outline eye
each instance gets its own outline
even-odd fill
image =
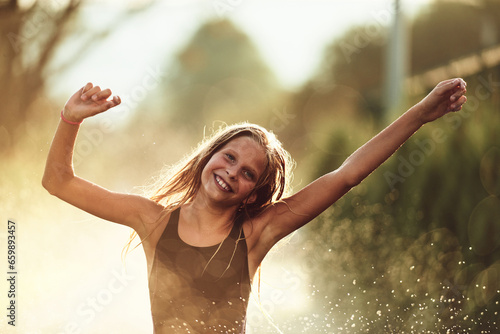
[[[248,171],[245,171],[243,172],[245,177],[250,180],[254,180],[254,176],[252,172]]]
[[[231,154],[229,153],[224,154],[226,155],[227,159],[231,161],[235,161],[235,157]]]

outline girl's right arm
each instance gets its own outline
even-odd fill
[[[80,122],[86,118],[105,111],[121,103],[120,98],[116,96],[109,100],[111,93],[110,89],[103,90],[89,83],[70,98],[63,109],[61,118],[50,148],[42,181],[43,186],[53,195],[81,209],[101,218],[131,227],[141,236],[146,235],[153,224],[145,224],[155,221],[161,211],[162,207],[153,201],[137,195],[124,194],[112,192],[75,175],[72,161],[74,148]]]

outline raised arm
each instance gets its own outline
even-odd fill
[[[450,112],[460,111],[465,101],[466,83],[461,79],[451,79],[439,83],[426,97],[378,134],[349,156],[339,168],[319,178],[294,195],[284,200],[283,204],[278,203],[272,210],[268,210],[265,229],[270,233],[269,240],[275,242],[305,224],[311,220],[335,202],[353,187],[357,185],[386,160],[414,133],[424,124],[432,121]]]
[[[134,228],[139,234],[143,234],[143,221],[149,218],[143,216],[145,211],[149,215],[161,209],[153,202],[140,196],[115,193],[98,186],[75,175],[72,162],[75,143],[80,124],[84,119],[105,111],[121,103],[120,98],[116,96],[110,99],[112,93],[109,89],[103,90],[89,83],[74,94],[66,103],[61,113],[61,118],[50,148],[42,181],[42,185],[53,195],[79,208],[104,219],[123,224]]]
[[[350,187],[357,185],[386,160],[424,124],[433,121],[449,112],[453,112],[461,110],[462,106],[466,101],[466,97],[463,95],[466,91],[466,83],[461,79],[451,79],[438,84],[428,96],[411,108],[390,125],[357,150],[345,161],[336,172],[340,173]]]

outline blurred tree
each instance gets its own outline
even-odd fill
[[[210,126],[213,121],[220,120],[230,123],[245,120],[260,123],[265,121],[270,110],[280,91],[277,81],[273,74],[263,62],[257,50],[248,37],[228,20],[218,20],[205,23],[197,31],[188,43],[179,53],[173,67],[173,76],[164,88],[171,97],[169,103],[169,115],[162,114],[160,118],[169,120],[175,127],[182,126],[199,131],[206,125]]]
[[[360,98],[349,105],[365,117],[373,117],[379,121],[383,120],[384,107],[382,99],[384,81],[385,51],[387,39],[387,29],[383,22],[374,22],[367,25],[355,26],[326,48],[323,61],[316,76],[314,76],[294,98],[293,113],[302,114],[312,111],[307,108],[312,98],[316,109],[330,110],[331,115],[343,114],[344,110],[331,102],[331,98],[338,86],[345,86],[358,93]],[[410,69],[412,76],[484,48],[497,44],[500,40],[500,3],[495,0],[484,0],[464,3],[447,1],[436,1],[430,5],[415,18],[411,27],[410,57],[411,63]],[[304,133],[307,129],[293,129]],[[345,99],[353,102],[350,94]]]
[[[411,41],[412,45],[411,62],[412,73],[416,74],[439,65],[445,64],[454,59],[496,44],[500,42],[500,3],[496,0],[481,0],[467,3],[444,1],[437,1],[417,16],[413,23]]]
[[[386,46],[387,32],[385,26],[380,26],[372,32],[370,26],[360,26],[351,29],[338,41],[327,48],[319,80],[320,83],[326,82],[332,85],[341,85],[350,87],[360,93],[366,101],[365,105],[358,106],[360,110],[366,114],[380,115],[382,111],[382,106],[380,100],[382,86],[381,81],[383,74],[383,66],[385,53],[383,46]]]
[[[377,127],[382,127],[382,107],[383,63],[386,29],[380,25],[366,25],[352,28],[326,49],[323,62],[316,76],[291,98],[292,104],[292,112],[304,120],[287,129],[285,136],[307,138],[308,142],[302,142],[302,146],[318,148],[309,134],[313,132],[322,132],[324,139],[321,148],[318,152],[313,177],[324,174],[337,166],[362,142],[357,138],[366,136],[366,130],[374,131],[372,120],[378,120]],[[411,54],[412,64],[412,73],[419,73],[489,46],[498,44],[500,33],[500,2],[491,0],[465,3],[445,1],[436,1],[415,18],[412,28]],[[495,78],[498,74],[498,68],[476,73],[475,78],[469,78],[470,87],[477,87],[490,93],[490,97],[498,95]],[[413,98],[415,102],[419,100],[420,96]]]
[[[147,5],[135,7],[116,16],[115,20],[106,27],[100,29],[83,29],[84,22],[78,20],[78,14],[83,5],[82,0],[69,0],[65,2],[55,1],[36,1],[27,6],[18,0],[0,1],[0,48],[2,57],[0,59],[0,99],[2,103],[0,118],[0,152],[9,152],[18,140],[24,136],[26,131],[24,127],[28,118],[37,121],[43,119],[43,114],[34,104],[44,98],[45,87],[47,78],[60,73],[86,55],[90,45],[101,40],[109,34],[111,28],[116,29],[117,25],[124,22],[127,15],[133,14],[147,7]],[[53,62],[58,48],[72,36],[71,58],[58,59],[57,65]],[[73,38],[78,33],[78,39]]]
[[[476,96],[469,94],[470,104],[466,105],[464,114],[452,114],[438,125],[434,124],[428,126],[443,132],[444,143],[435,141],[431,131],[420,133],[406,144],[386,166],[370,182],[369,201],[384,203],[388,193],[408,195],[390,201],[392,213],[399,222],[413,219],[413,223],[396,226],[403,234],[414,237],[430,228],[447,227],[456,234],[465,246],[469,241],[468,228],[469,220],[476,206],[487,195],[480,178],[480,163],[483,156],[490,148],[500,146],[500,139],[494,130],[500,121],[496,115],[489,115],[487,123],[480,115],[471,116],[481,107],[484,113],[498,108],[498,101],[492,98],[498,93],[498,68],[480,71],[468,79],[470,92],[475,92]],[[474,5],[437,1],[416,18],[412,30],[412,66],[414,74],[447,63],[452,60],[498,43],[496,36],[500,36],[500,2],[485,0]],[[321,175],[338,166],[347,155],[354,150],[359,142],[355,138],[347,142],[338,139],[339,135],[332,130],[331,143],[341,155],[323,154],[317,159],[319,168],[316,176]],[[349,70],[346,60],[332,58],[332,67],[339,70],[330,75],[330,86],[338,82],[359,88],[361,95],[367,89],[358,83],[368,80],[357,69]],[[490,264],[500,257],[498,248],[495,254],[489,252],[489,258],[480,256],[466,260],[485,261]],[[398,168],[407,168],[412,177],[397,180],[386,176],[392,173],[397,178]],[[354,137],[366,135],[358,129],[365,121],[353,125]],[[370,69],[378,65],[365,60],[362,65]],[[466,195],[457,190],[457,179],[461,182],[460,189],[467,188]],[[381,86],[382,77],[378,76],[372,84]],[[318,103],[328,104],[329,92]],[[304,95],[311,89],[309,85],[300,93]],[[373,51],[366,48],[359,52],[369,54]],[[358,54],[353,54],[351,61],[356,63]],[[426,160],[422,167],[416,157]],[[332,50],[342,50],[335,43]],[[464,157],[468,157],[467,163],[461,163]],[[324,82],[326,78],[322,77],[316,82]],[[459,24],[455,22],[468,22],[468,24]],[[428,159],[429,154],[436,158]],[[348,207],[343,209],[352,213]],[[489,22],[485,27],[484,19]],[[415,163],[409,162],[410,157]],[[360,61],[356,67],[361,67]]]
[[[500,298],[498,279],[491,276],[500,261],[499,185],[500,119],[497,114],[499,66],[489,69],[481,68],[468,77],[469,102],[463,111],[428,125],[399,150],[397,154],[320,218],[320,224],[312,224],[305,229],[311,246],[306,248],[305,261],[315,260],[308,268],[318,290],[326,295],[321,315],[334,319],[339,329],[351,328],[350,332],[364,332],[364,326],[381,331],[417,331],[444,332],[449,331],[496,332]],[[328,48],[319,73],[293,97],[292,110],[306,121],[294,126],[295,135],[303,134],[307,140],[303,146],[315,151],[310,170],[312,179],[333,170],[368,137],[381,127],[382,105],[384,29],[377,34],[368,26],[354,27]],[[488,47],[498,45],[500,33],[500,5],[498,1],[485,0],[473,2],[435,1],[415,19],[412,27],[411,56],[412,74],[418,74]],[[309,133],[322,132],[324,138],[320,147]],[[332,268],[333,275],[323,279],[325,268]],[[421,319],[418,323],[411,320],[410,314]],[[372,119],[379,120],[374,128]]]
[[[0,2],[0,29],[2,37],[0,41],[0,47],[2,54],[0,61],[0,98],[2,102],[2,111],[0,115],[0,148],[8,150],[20,134],[22,126],[28,116],[29,107],[40,95],[44,88],[44,77],[48,64],[65,32],[64,28],[73,17],[79,5],[80,1],[69,1],[65,7],[57,8],[52,8],[37,2],[27,8],[22,7],[17,0]]]

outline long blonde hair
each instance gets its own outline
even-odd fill
[[[164,212],[157,221],[161,221],[166,215],[184,204],[193,200],[201,185],[201,175],[204,168],[213,155],[229,142],[234,139],[243,136],[251,137],[264,148],[267,159],[266,167],[248,198],[255,195],[255,200],[250,203],[243,201],[241,211],[245,213],[248,219],[255,217],[267,207],[278,201],[288,193],[294,163],[289,154],[283,147],[281,143],[273,133],[258,125],[244,122],[221,127],[210,136],[205,138],[192,153],[182,160],[176,165],[168,169],[158,180],[153,187],[153,191],[149,198],[165,207]],[[137,233],[133,231],[123,251],[127,254],[131,244]]]

